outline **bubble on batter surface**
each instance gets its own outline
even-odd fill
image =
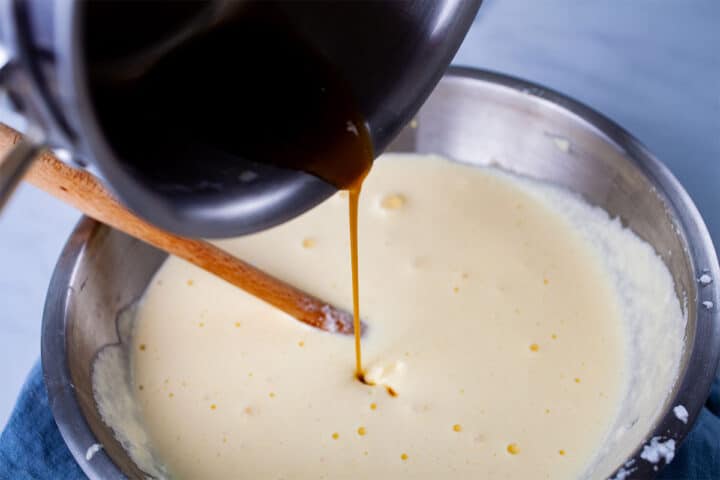
[[[380,205],[385,210],[393,211],[398,210],[404,207],[407,202],[406,196],[398,193],[389,194],[382,198]]]

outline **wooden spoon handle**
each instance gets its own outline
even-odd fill
[[[119,203],[105,188],[97,178],[85,171],[74,168],[58,160],[50,153],[43,153],[25,175],[25,180],[97,220],[138,239],[187,261],[213,274],[257,297],[284,312],[307,324],[327,331],[348,334],[353,333],[352,315],[306,293],[238,259],[206,241],[179,236],[163,230],[141,219]],[[0,159],[4,156],[20,137],[14,130],[0,124]]]

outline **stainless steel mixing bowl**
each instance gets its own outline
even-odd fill
[[[720,281],[717,259],[706,227],[690,198],[669,171],[624,130],[599,114],[556,92],[507,76],[470,69],[451,69],[418,114],[417,120],[405,129],[389,150],[437,153],[456,160],[484,164],[492,163],[530,177],[548,180],[582,194],[590,203],[601,206],[652,245],[671,271],[679,298],[684,301],[687,321],[684,351],[677,380],[663,406],[661,417],[639,437],[646,441],[653,436],[680,441],[686,436],[705,400],[716,369],[720,347],[720,294],[716,281],[707,284],[697,281],[703,274]],[[165,257],[163,253],[85,218],[76,228],[62,254],[49,287],[43,323],[42,360],[53,413],[66,443],[90,479],[143,478],[100,418],[92,396],[91,366],[96,353],[106,345],[117,342],[116,319],[119,311],[138,299]],[[634,458],[632,478],[649,478],[660,464],[651,464],[639,458],[643,443],[637,442],[617,454],[607,473]],[[672,405],[683,404],[691,414],[687,425],[672,415]],[[105,448],[86,461],[87,449],[98,442]]]

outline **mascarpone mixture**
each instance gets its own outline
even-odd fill
[[[632,436],[632,428],[648,428],[676,372],[682,347],[683,317],[668,270],[648,245],[573,194],[494,170],[459,164],[434,156],[386,155],[377,160],[362,190],[359,221],[361,313],[368,328],[362,340],[366,376],[378,385],[369,387],[354,379],[353,338],[311,328],[182,260],[170,257],[154,277],[137,309],[132,332],[121,346],[101,351],[94,369],[95,396],[103,417],[141,468],[151,476],[183,479],[560,478],[592,477],[610,474],[598,461],[612,459],[612,444]],[[263,233],[218,243],[235,255],[316,296],[348,310],[352,308],[346,196],[342,192],[299,218]],[[651,366],[654,384],[638,380],[637,338],[644,336],[665,354],[663,365]],[[622,414],[630,396],[639,404],[647,397],[646,409],[625,418]],[[117,368],[131,369],[126,393],[118,383]]]

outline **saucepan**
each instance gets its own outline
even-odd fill
[[[663,459],[652,464],[642,452],[650,441],[678,444],[687,435],[706,398],[716,370],[720,348],[720,298],[718,261],[709,234],[693,202],[670,172],[636,140],[609,119],[556,92],[528,82],[487,71],[457,68],[449,70],[414,119],[387,150],[439,154],[456,161],[485,165],[490,164],[565,187],[583,196],[589,203],[600,206],[651,245],[669,268],[687,320],[682,357],[674,385],[654,385],[655,378],[640,378],[635,381],[660,393],[652,415],[642,411],[628,398],[625,415],[617,421],[615,439],[596,461],[593,477],[650,478],[663,464]],[[99,349],[118,341],[116,322],[119,312],[139,299],[166,254],[89,219],[82,219],[75,229],[60,257],[48,291],[42,330],[42,359],[52,410],[65,442],[89,479],[144,478],[101,419],[93,399],[91,377],[92,362]],[[675,406],[683,405],[689,414],[685,422],[672,412]],[[663,362],[663,358],[644,358],[644,362]]]
[[[219,81],[240,64],[245,76],[267,84],[278,77],[270,73],[277,64],[291,71],[292,56],[271,49],[271,40],[291,33],[310,46],[346,81],[378,152],[385,147],[423,102],[443,74],[473,21],[482,0],[431,0],[355,2],[222,0],[159,2],[59,0],[0,0],[0,90],[7,89],[11,103],[29,122],[21,145],[0,169],[0,208],[42,146],[61,149],[64,158],[95,167],[122,202],[151,222],[182,235],[218,238],[251,233],[293,218],[334,194],[335,187],[310,174],[258,164],[255,157],[231,153],[225,148],[196,145],[200,152],[181,161],[182,156],[172,155],[172,163],[158,167],[159,158],[136,160],[119,146],[129,138],[139,136],[138,126],[129,121],[110,127],[104,114],[110,109],[99,97],[96,67],[105,72],[144,72],[193,38],[212,31],[242,11],[269,2],[267,18],[250,40],[238,40],[241,44],[252,43],[262,55],[244,55],[238,46],[207,50],[203,69],[192,60],[181,77],[188,79],[187,88],[166,109],[171,117],[184,116],[192,97],[210,106],[205,114],[186,119],[219,129],[246,117],[263,124],[249,104],[240,112],[226,110]],[[276,95],[265,99],[259,90],[247,87],[276,118],[271,122],[280,136],[280,124],[303,120]],[[210,75],[216,88],[197,89],[192,72],[205,71],[222,64],[225,75]],[[253,182],[241,181],[243,171],[252,170]],[[292,90],[284,75],[278,91]],[[122,92],[113,84],[109,96],[116,99]],[[182,81],[174,76],[168,79],[168,89]],[[160,135],[152,138],[153,144],[163,144]],[[299,63],[314,71],[321,67]],[[145,104],[136,111],[149,111]]]

